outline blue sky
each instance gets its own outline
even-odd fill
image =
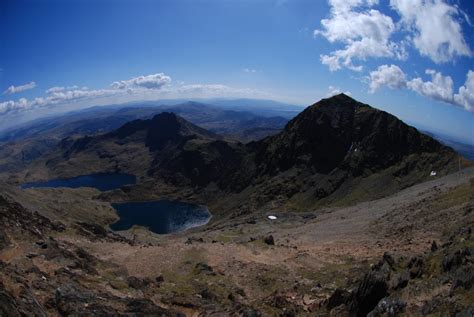
[[[272,99],[306,105],[337,92],[348,92],[355,98],[392,113],[410,123],[474,143],[474,72],[468,81],[469,70],[473,70],[474,6],[467,1],[415,0],[286,0],[272,0],[104,1],[4,1],[0,5],[0,129],[37,117],[89,106],[137,100],[168,98],[183,98],[242,97]]]

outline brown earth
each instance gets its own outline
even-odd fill
[[[401,258],[400,263],[416,256],[424,258],[423,273],[410,280],[405,288],[392,292],[406,304],[402,314],[420,315],[431,307],[453,311],[446,298],[454,298],[457,309],[463,309],[472,305],[472,288],[458,288],[452,293],[450,283],[439,282],[435,277],[441,274],[431,266],[441,266],[444,255],[430,252],[434,240],[440,246],[455,232],[473,225],[472,211],[474,192],[474,168],[456,173],[413,186],[386,198],[362,203],[349,207],[329,207],[305,212],[271,211],[279,219],[272,221],[266,217],[271,213],[266,209],[237,217],[224,216],[214,218],[208,225],[177,234],[157,235],[143,228],[135,227],[121,234],[123,238],[112,233],[77,224],[80,221],[103,224],[110,223],[115,217],[114,212],[97,191],[89,189],[32,189],[23,191],[7,187],[2,192],[9,197],[14,197],[30,210],[36,210],[53,220],[62,220],[66,230],[45,229],[41,237],[30,237],[11,228],[7,230],[8,243],[0,252],[0,263],[4,263],[1,280],[4,289],[16,295],[27,285],[36,301],[50,315],[60,315],[59,304],[47,304],[67,281],[56,276],[55,272],[72,263],[78,284],[89,292],[101,292],[116,311],[125,313],[129,304],[118,299],[145,298],[159,307],[181,312],[189,316],[228,315],[256,316],[328,314],[331,309],[339,316],[348,301],[334,299],[335,290],[356,288],[362,277],[387,252]],[[37,240],[47,240],[50,235],[56,242],[59,250],[67,249],[75,256],[48,257],[44,250],[38,247]],[[8,268],[26,271],[34,266],[42,273],[22,276],[26,281],[20,284],[11,278],[19,275],[6,273]],[[444,247],[445,257],[461,245],[472,249],[471,240],[463,236],[459,241]],[[84,263],[78,269],[78,250],[83,250],[92,260],[89,267]],[[81,305],[97,304],[96,300],[87,297]],[[47,278],[46,286],[40,286],[43,275]],[[327,303],[332,301],[342,305],[333,307]],[[39,254],[30,259],[31,254]]]

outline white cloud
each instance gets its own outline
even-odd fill
[[[52,87],[46,90],[45,92],[49,94],[49,93],[53,93],[60,92],[65,90],[65,87],[61,87],[55,86],[56,87]]]
[[[25,110],[29,109],[30,105],[30,104],[27,99],[23,98],[18,99],[20,100],[14,101],[10,100],[5,102],[1,102],[0,105],[0,114],[8,113],[8,112],[21,110]]]
[[[398,88],[396,89],[406,88],[406,78],[405,74],[398,66],[394,65],[381,65],[377,70],[370,72],[370,87],[369,92],[373,93],[378,89],[383,86],[387,86],[393,89]]]
[[[244,68],[243,71],[247,73],[257,73],[258,71],[259,70],[248,68]]]
[[[401,15],[401,24],[411,33],[410,37],[415,47],[422,55],[430,58],[437,63],[450,61],[457,56],[472,56],[472,53],[463,36],[460,22],[458,16],[465,14],[455,6],[450,5],[441,0],[390,0],[390,5]]]
[[[469,70],[467,74],[465,84],[459,88],[458,93],[454,94],[454,84],[451,76],[445,76],[440,72],[428,68],[425,73],[431,77],[431,80],[424,81],[422,78],[418,77],[408,80],[405,73],[397,65],[382,65],[376,70],[371,72],[369,78],[369,92],[373,93],[381,87],[386,86],[392,89],[398,89],[407,88],[421,95],[431,99],[463,107],[469,111],[474,111],[474,71]]]
[[[145,76],[134,77],[128,80],[117,81],[112,83],[111,87],[115,89],[134,89],[138,88],[151,89],[160,89],[171,82],[171,78],[163,73],[154,74]]]
[[[448,103],[453,103],[453,79],[449,76],[444,76],[439,72],[429,69],[425,73],[431,76],[431,81],[424,81],[420,78],[415,78],[407,82],[407,87],[412,90],[422,95],[430,98]]]
[[[321,54],[320,59],[323,64],[328,66],[331,71],[335,71],[344,67],[356,71],[362,71],[363,67],[360,62],[372,58],[390,58],[398,60],[404,60],[408,58],[407,47],[412,46],[423,56],[428,57],[437,63],[450,61],[459,56],[469,56],[473,55],[462,33],[461,18],[469,24],[471,23],[467,15],[456,6],[448,4],[445,0],[390,0],[390,7],[399,14],[400,19],[396,25],[391,17],[374,8],[374,6],[379,4],[379,0],[329,0],[330,14],[328,18],[321,20],[322,28],[314,31],[314,36],[323,36],[331,43],[340,43],[344,46],[327,54]]]
[[[268,98],[270,95],[254,89],[229,87],[229,86],[218,84],[188,84],[180,83],[174,86],[167,84],[171,82],[170,77],[162,73],[136,77],[128,80],[113,82],[110,89],[89,89],[85,87],[74,86],[64,87],[58,86],[49,88],[44,96],[28,100],[24,98],[15,101],[11,100],[0,102],[0,115],[13,114],[36,109],[57,106],[72,106],[73,104],[77,107],[90,105],[91,103],[98,104],[110,104],[111,101],[116,103],[138,100],[155,100],[161,98],[198,98],[221,97],[245,97]]]
[[[70,90],[74,90],[78,89],[85,90],[89,89],[86,87],[79,88],[79,86],[78,85],[75,85],[71,86],[66,86],[68,87],[58,86],[52,87],[50,88],[45,91],[47,94],[51,93],[62,92],[60,91]]]
[[[474,111],[474,71],[470,70],[469,70],[466,77],[467,77],[464,85],[460,87],[458,93],[454,95],[454,100],[458,105],[463,106],[466,110],[470,111]]]
[[[53,89],[47,89],[48,95],[44,97],[37,97],[32,100],[27,100],[26,98],[22,98],[16,101],[11,100],[0,103],[0,114],[5,114],[11,112],[17,112],[35,109],[45,107],[50,107],[56,105],[68,103],[72,103],[84,100],[91,100],[95,98],[103,97],[112,95],[116,93],[116,91],[103,89],[94,90],[90,90],[84,87],[82,88],[70,90],[60,89],[55,89],[63,87],[53,87]]]
[[[363,69],[362,65],[353,65],[355,60],[363,61],[370,57],[390,57],[400,59],[404,59],[407,57],[404,42],[397,43],[390,41],[390,37],[396,29],[395,25],[390,17],[370,7],[378,3],[378,1],[366,0],[330,0],[329,3],[331,7],[330,18],[321,20],[322,30],[315,30],[314,34],[323,36],[331,43],[339,42],[345,45],[343,49],[336,50],[328,54],[321,54],[320,57],[322,63],[329,66],[330,71],[334,71],[339,69],[343,66],[355,71],[360,71]]]
[[[14,86],[12,85],[5,90],[4,93],[5,94],[13,94],[25,91],[36,87],[36,83],[32,81],[32,82],[22,85],[18,86]]]
[[[333,56],[321,54],[320,57],[322,64],[326,65],[329,67],[330,71],[335,71],[341,69],[341,67],[339,61],[339,57],[332,55]]]

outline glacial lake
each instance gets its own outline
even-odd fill
[[[211,219],[211,214],[205,206],[167,200],[158,200],[160,201],[138,202],[114,203],[112,205],[120,218],[118,221],[110,225],[110,228],[115,231],[127,230],[136,225],[142,226],[147,228],[151,231],[158,234],[164,234],[182,231],[194,227],[205,225]]]
[[[71,178],[55,179],[42,182],[33,182],[20,185],[20,188],[24,189],[33,188],[51,188],[66,187],[70,188],[89,187],[95,188],[101,191],[106,191],[122,187],[122,186],[136,183],[136,177],[133,175],[121,173],[99,173],[93,174],[79,176]]]

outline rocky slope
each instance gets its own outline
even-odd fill
[[[127,273],[120,271],[112,264],[101,261],[83,249],[71,243],[56,240],[54,236],[71,228],[59,222],[53,222],[36,212],[32,213],[10,198],[0,195],[0,316],[69,316],[90,315],[141,316],[145,314],[159,316],[184,316],[184,315],[158,306],[149,299],[130,294],[126,297],[118,295],[104,286],[104,276],[97,269],[108,270],[127,281]],[[105,239],[127,243],[122,237],[108,234],[106,230],[99,226],[78,223],[75,228],[87,236],[91,236],[95,239]]]
[[[118,235],[91,221],[74,221],[70,218],[79,204],[89,206],[79,213],[86,219],[97,215],[99,204],[93,191],[73,204],[71,199],[86,193],[85,189],[64,190],[58,189],[32,189],[17,195],[18,189],[6,189],[1,184],[0,216],[0,316],[36,315],[41,316],[111,315],[118,316],[175,316],[181,314],[188,316],[466,316],[472,315],[473,245],[472,225],[474,170],[469,169],[413,186],[389,197],[348,207],[325,209],[302,213],[278,212],[278,220],[271,221],[264,215],[254,213],[220,221],[179,234],[160,236],[152,234],[144,228],[136,228]],[[43,199],[60,212],[61,223],[30,210],[43,210]],[[12,198],[18,197],[33,208],[27,209]],[[37,194],[42,199],[34,203]]]

